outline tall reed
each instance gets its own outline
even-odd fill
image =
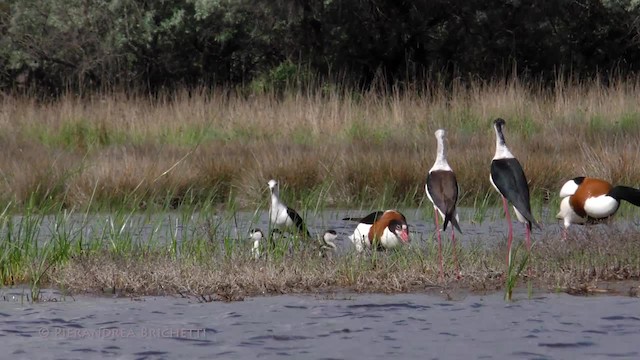
[[[5,96],[0,99],[0,139],[4,150],[1,156],[0,205],[11,202],[23,207],[33,198],[39,207],[54,199],[66,208],[87,208],[90,203],[95,210],[124,206],[132,209],[161,208],[226,202],[232,195],[240,208],[253,208],[260,203],[265,179],[278,178],[295,194],[319,192],[331,181],[330,191],[324,192],[327,206],[349,206],[363,202],[373,204],[382,198],[389,203],[418,204],[423,196],[424,179],[433,157],[433,130],[443,127],[449,130],[449,161],[457,173],[464,205],[472,205],[487,193],[486,203],[497,204],[497,196],[488,190],[487,169],[494,149],[490,122],[497,116],[507,119],[511,149],[524,166],[534,196],[543,199],[555,194],[564,180],[580,175],[600,176],[616,183],[640,184],[640,169],[635,165],[640,159],[640,123],[638,79],[620,79],[608,85],[596,81],[559,80],[553,89],[544,89],[538,84],[509,80],[487,82],[473,81],[447,88],[440,85],[411,86],[393,91],[356,91],[328,85],[324,91],[298,90],[279,95],[259,93],[249,96],[226,89],[179,91],[154,97],[113,92],[79,97],[69,94],[55,101],[39,102],[29,98]]]

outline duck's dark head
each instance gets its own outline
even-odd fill
[[[390,221],[388,227],[389,231],[393,233],[404,243],[410,242],[409,232],[408,225],[405,221],[396,219]]]

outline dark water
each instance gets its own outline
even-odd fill
[[[640,299],[624,297],[575,297],[564,294],[553,294],[505,303],[501,295],[469,296],[460,300],[448,301],[438,296],[418,294],[380,295],[282,296],[249,299],[233,303],[201,303],[188,299],[169,297],[151,297],[132,300],[82,297],[38,304],[19,304],[19,293],[5,290],[0,307],[0,334],[4,358],[21,359],[90,359],[97,358],[142,359],[178,358],[269,359],[283,358],[300,359],[561,359],[640,359]]]

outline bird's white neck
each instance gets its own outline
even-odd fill
[[[494,127],[496,134],[496,151],[493,160],[500,159],[505,159],[514,158],[513,154],[511,153],[507,147],[505,142],[503,133],[496,127]]]
[[[448,163],[446,157],[446,151],[444,145],[444,136],[441,134],[436,137],[437,139],[437,150],[436,159],[431,171],[436,170],[452,170]]]
[[[276,206],[280,204],[280,200],[278,195],[278,191],[277,188],[276,188],[271,191],[271,200],[272,206]]]

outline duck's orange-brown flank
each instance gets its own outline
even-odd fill
[[[391,222],[395,220],[400,222],[406,225],[406,218],[400,213],[394,210],[389,210],[384,213],[371,227],[368,234],[368,238],[370,239],[372,245],[378,242],[382,236],[385,228],[387,228]]]
[[[585,178],[569,201],[572,208],[579,216],[583,217],[587,216],[584,207],[586,200],[590,198],[605,195],[612,189],[612,185],[604,180],[592,178]]]

